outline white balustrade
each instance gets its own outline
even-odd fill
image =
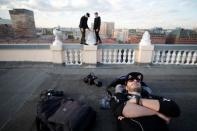
[[[197,60],[197,55],[196,51],[192,50],[156,50],[154,53],[153,60],[153,64],[175,64],[179,65],[177,64],[184,65],[196,65],[197,61],[196,58]]]
[[[67,65],[81,65],[82,63],[81,50],[79,49],[67,49],[64,51],[65,63]]]
[[[103,58],[101,63],[108,64],[133,64],[134,62],[134,50],[132,49],[102,49],[103,53]]]
[[[197,52],[194,48],[194,50],[191,50],[191,48],[187,49],[186,47],[182,48],[178,47],[176,50],[176,46],[173,46],[173,48],[162,46],[165,48],[163,49],[160,47],[153,52],[152,63],[155,64],[167,64],[186,65],[197,65]],[[122,49],[121,46],[122,45],[118,45],[116,49],[116,46],[111,46],[111,48],[107,46],[105,48],[105,46],[99,49],[98,51],[98,55],[100,59],[98,61],[104,64],[133,64],[135,61],[135,48],[129,48],[126,46],[125,48],[124,44]],[[82,63],[82,52],[81,48],[77,47],[76,49],[72,47],[73,48],[66,48],[64,51],[64,56],[65,64],[68,65],[81,65]]]

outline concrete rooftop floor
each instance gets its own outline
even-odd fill
[[[158,94],[164,96],[174,99],[180,106],[182,113],[180,117],[172,119],[172,120],[169,126],[172,131],[197,131],[197,127],[196,123],[197,117],[197,66],[186,66],[164,65],[108,65],[90,66],[86,65],[80,66],[67,66],[55,65],[48,63],[36,63],[0,62],[0,131],[34,131],[36,130],[34,121],[36,113],[36,102],[38,101],[40,90],[53,88],[65,91],[66,95],[75,99],[85,102],[93,107],[97,112],[97,121],[92,131],[116,131],[115,121],[110,111],[108,110],[103,110],[99,109],[99,101],[105,94],[104,88],[115,78],[133,71],[138,71],[144,74],[144,80],[152,89],[154,94]],[[82,79],[90,72],[94,72],[103,82],[103,87],[90,86],[82,82]]]

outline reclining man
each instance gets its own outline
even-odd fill
[[[173,101],[172,100],[157,96],[150,95],[149,97],[143,97],[141,94],[141,90],[142,90],[141,86],[142,76],[138,73],[134,72],[136,73],[129,73],[126,78],[126,93],[121,92],[121,90],[117,88],[119,91],[116,91],[114,100],[112,98],[111,104],[111,108],[114,114],[117,119],[117,126],[119,131],[169,131],[168,127],[168,123],[169,123],[171,118],[174,117],[178,117],[180,114],[180,110],[177,104]]]

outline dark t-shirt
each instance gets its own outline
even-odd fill
[[[117,119],[117,126],[119,130],[120,131],[143,131],[169,131],[168,127],[165,121],[156,115],[151,115],[153,116],[147,116],[135,118],[124,118],[123,120],[119,120]],[[157,96],[151,95],[146,99],[155,99],[159,100],[160,104],[160,107],[159,112],[167,116],[172,117],[176,117],[180,115],[180,110],[177,104],[173,101],[172,100]],[[118,118],[118,116],[123,116],[122,113],[122,111],[125,105],[127,100],[128,100],[127,95],[128,94],[119,93],[115,94],[117,100],[113,99],[111,101],[111,108],[113,113],[115,117]]]

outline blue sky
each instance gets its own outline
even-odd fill
[[[111,22],[115,22],[115,28],[150,28],[154,27],[173,28],[179,27],[188,28],[197,28],[197,0],[0,0],[0,17],[10,19],[8,10],[15,8],[22,8],[29,9],[33,11],[36,25],[36,27],[55,27],[59,25],[62,27],[78,27],[80,18],[83,15],[88,12],[92,15],[89,19],[89,26],[93,22],[94,16],[94,12],[97,11],[101,17],[103,21]]]

